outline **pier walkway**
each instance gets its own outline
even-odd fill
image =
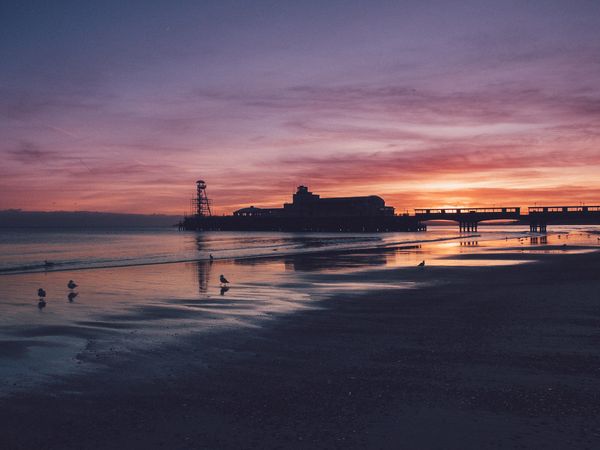
[[[600,224],[600,206],[535,206],[527,208],[528,214],[522,214],[519,207],[468,208],[415,209],[415,218],[420,222],[439,220],[458,222],[460,231],[477,231],[478,224],[485,221],[506,220],[529,224],[531,232],[546,232],[548,224]]]
[[[600,206],[536,206],[528,208],[528,221],[530,225],[530,231],[536,231],[545,232],[548,224],[556,223],[573,224],[600,223]]]
[[[478,223],[485,221],[496,220],[512,220],[517,221],[521,220],[521,213],[519,207],[495,207],[491,208],[468,208],[446,209],[415,209],[415,217],[420,221],[445,220],[458,222],[460,231],[477,231]]]

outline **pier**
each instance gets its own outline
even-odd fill
[[[535,232],[546,232],[548,224],[596,224],[600,223],[600,206],[581,206],[539,206],[529,207],[527,219],[530,225],[530,231]]]
[[[420,222],[438,220],[454,221],[458,223],[460,232],[469,232],[476,231],[480,222],[496,220],[512,220],[517,221],[521,220],[521,213],[519,207],[494,207],[492,208],[467,208],[445,209],[415,209],[415,217]]]
[[[548,224],[600,224],[600,206],[529,206],[525,215],[518,206],[472,207],[464,208],[422,208],[414,209],[414,214],[397,214],[395,208],[386,204],[384,199],[376,195],[345,197],[323,197],[310,191],[307,186],[300,185],[292,196],[292,201],[275,208],[271,207],[267,208],[251,206],[238,209],[230,215],[216,216],[211,212],[211,202],[206,194],[207,183],[199,179],[196,183],[196,196],[190,200],[191,214],[185,215],[183,220],[178,225],[180,230],[213,231],[264,231],[377,232],[422,231],[427,230],[427,223],[433,221],[449,221],[458,223],[459,232],[476,232],[482,222],[502,221],[518,224],[529,224],[531,232],[546,233]]]
[[[468,232],[477,231],[479,222],[502,220],[518,223],[529,224],[531,232],[546,233],[548,224],[600,224],[600,206],[581,206],[535,206],[527,208],[527,214],[522,214],[520,207],[467,208],[415,209],[415,217],[419,222],[432,221],[449,221],[458,222],[460,232]]]

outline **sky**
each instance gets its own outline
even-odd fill
[[[420,207],[567,204],[600,204],[600,4],[597,0],[539,1],[309,1],[101,1],[24,1],[0,2],[0,209],[18,208],[29,210],[78,210],[178,214],[188,211],[196,180],[205,179],[215,213],[223,214],[248,205],[275,206],[287,201],[300,183],[323,196],[380,195],[400,212]]]

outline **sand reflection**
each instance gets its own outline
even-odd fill
[[[287,255],[274,254],[257,258],[208,260],[209,245],[203,236],[197,236],[192,244],[203,259],[193,262],[1,276],[0,293],[0,372],[7,387],[16,380],[30,380],[100,363],[103,356],[129,352],[165,343],[187,333],[208,332],[230,326],[258,326],[261,321],[306,308],[318,307],[318,299],[342,293],[349,295],[367,290],[387,291],[416,288],[415,279],[422,283],[432,282],[427,276],[428,266],[482,266],[520,264],[563,253],[598,250],[599,235],[581,232],[534,235],[517,233],[499,236],[482,233],[445,241],[394,245],[388,247]],[[48,292],[46,309],[37,309],[36,289],[41,286]],[[380,277],[372,274],[398,269],[403,273],[390,282],[388,276]],[[69,291],[65,283],[69,278],[78,281],[77,293]],[[222,273],[231,283],[226,287],[222,286],[218,279]],[[424,259],[427,265],[421,270],[416,266]]]

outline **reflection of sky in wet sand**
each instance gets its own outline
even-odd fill
[[[419,285],[407,279],[393,281],[369,276],[369,270],[413,268],[424,259],[428,266],[468,266],[517,264],[558,253],[585,251],[599,248],[596,234],[579,233],[505,238],[493,240],[483,232],[457,240],[391,246],[374,250],[364,248],[350,251],[273,256],[253,259],[232,259],[87,270],[7,275],[0,277],[0,374],[3,380],[2,390],[26,385],[31,382],[47,380],[66,371],[93,369],[106,358],[126,357],[127,353],[143,347],[159,345],[186,333],[209,332],[233,326],[260,326],[262,321],[303,308],[320,306],[316,300],[325,296],[342,293],[355,294],[369,290],[413,289]],[[36,289],[42,285],[48,293],[48,306],[42,310],[37,309]],[[79,284],[78,295],[70,301],[66,284],[70,278]],[[225,289],[218,280],[223,273],[232,283]],[[204,251],[202,239],[193,242],[199,252]]]
[[[54,272],[3,276],[0,291],[2,297],[0,323],[0,360],[7,363],[0,366],[0,373],[5,384],[16,382],[20,385],[70,369],[88,366],[90,362],[99,361],[108,354],[129,352],[140,346],[157,345],[184,333],[214,330],[229,326],[252,326],[271,315],[285,313],[304,307],[309,298],[302,289],[285,288],[286,279],[291,277],[283,262],[270,260],[251,265],[230,261],[183,263],[121,268],[84,270],[73,272]],[[38,310],[35,292],[38,286],[43,286],[48,293],[46,309]],[[69,301],[66,282],[74,278],[80,286],[77,290],[79,294],[73,301]],[[233,284],[228,291],[222,292],[218,277],[224,272]]]

